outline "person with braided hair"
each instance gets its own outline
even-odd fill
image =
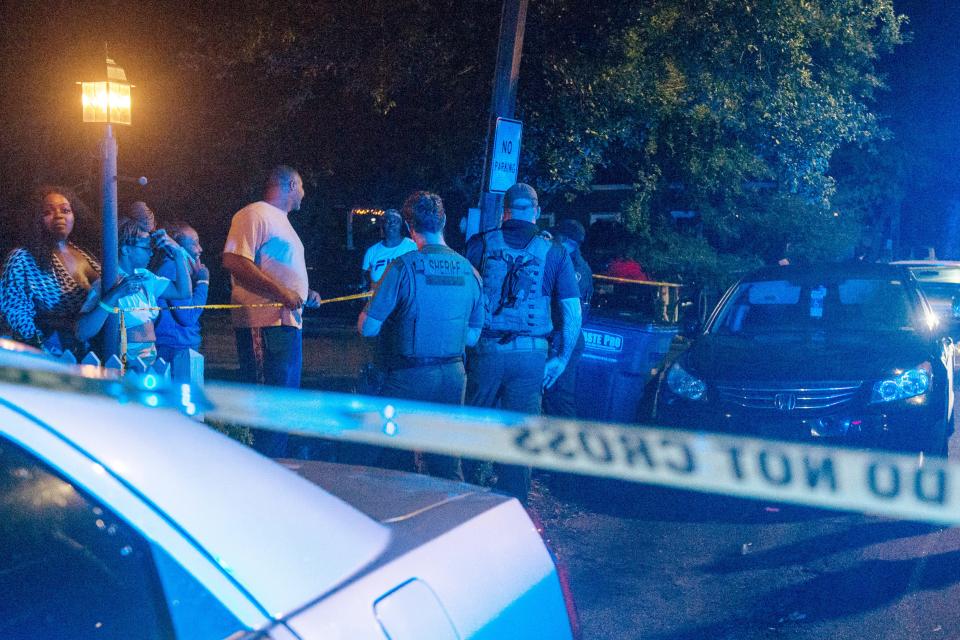
[[[69,189],[55,186],[43,186],[34,193],[27,243],[13,250],[7,257],[0,273],[0,312],[5,320],[9,335],[16,340],[37,346],[56,356],[71,349],[78,358],[84,355],[87,345],[75,339],[75,328],[81,307],[93,283],[100,277],[101,267],[96,257],[73,240],[76,225],[83,222],[84,207]]]
[[[162,230],[155,231],[152,235],[143,230],[138,220],[122,216],[118,223],[119,252],[118,281],[104,292],[101,281],[96,282],[84,302],[77,326],[77,337],[87,341],[100,331],[108,315],[123,312],[126,346],[126,355],[129,360],[138,357],[149,363],[157,358],[154,322],[158,314],[158,299],[179,300],[190,299],[192,288],[186,252]],[[160,249],[175,260],[175,276],[171,279],[157,275],[147,269],[155,248]]]

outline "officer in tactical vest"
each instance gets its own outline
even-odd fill
[[[468,358],[467,405],[494,407],[531,414],[540,414],[542,390],[554,384],[565,368],[579,336],[581,321],[580,293],[573,265],[565,249],[540,231],[535,223],[540,213],[536,191],[528,185],[519,183],[510,187],[505,194],[502,227],[471,237],[467,244],[466,257],[482,276],[485,308],[483,330],[480,339]],[[530,481],[530,468],[496,464],[497,488],[526,502]],[[556,355],[548,357],[548,339],[553,329],[551,305],[558,307],[561,323]]]
[[[359,316],[357,329],[364,337],[379,336],[387,372],[381,395],[391,397],[452,404],[463,404],[466,383],[463,359],[465,348],[476,344],[483,325],[484,310],[479,276],[469,262],[445,245],[443,233],[446,219],[442,202],[438,195],[419,190],[409,196],[403,207],[403,214],[419,250],[404,254],[391,262],[377,286],[373,296]],[[462,480],[459,459],[426,453],[424,459],[428,472],[439,477]]]

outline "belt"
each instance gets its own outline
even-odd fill
[[[389,369],[390,371],[402,369],[459,363],[463,361],[463,355],[440,357],[408,357],[402,356],[394,358],[390,363]]]
[[[482,336],[475,347],[475,351],[479,352],[498,351],[537,351],[541,350],[546,351],[549,343],[545,337],[529,336],[516,336],[505,342],[502,342],[503,338],[497,334],[490,336]]]

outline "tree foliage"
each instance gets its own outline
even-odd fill
[[[884,85],[876,69],[877,58],[901,43],[904,17],[896,14],[891,0],[655,0],[605,4],[584,0],[540,0],[530,3],[518,107],[525,123],[525,175],[545,192],[572,195],[609,175],[633,183],[637,192],[624,211],[636,255],[662,276],[714,277],[736,265],[751,265],[789,244],[809,258],[836,256],[856,242],[862,208],[856,201],[856,189],[845,189],[846,210],[831,207],[838,178],[830,174],[830,159],[840,146],[868,146],[887,136],[872,108],[875,92]],[[257,88],[256,109],[261,121],[246,120],[247,134],[264,145],[288,143],[277,131],[285,128],[300,139],[324,139],[306,159],[321,176],[366,176],[366,187],[393,196],[390,185],[420,183],[460,192],[465,201],[477,192],[499,5],[491,0],[372,1],[362,6],[292,0],[282,3],[248,2],[251,16],[195,33],[202,45],[192,60],[213,63],[223,79]],[[671,209],[697,210],[700,224],[686,232],[676,229],[669,214]]]
[[[488,90],[496,42],[496,4],[487,0],[388,1],[374,0],[359,5],[328,0],[318,2],[303,0],[249,0],[243,13],[231,11],[232,1],[205,4],[194,29],[194,46],[185,63],[200,74],[212,74],[227,93],[224,100],[211,107],[220,112],[243,112],[244,138],[222,141],[225,145],[258,146],[270,155],[292,154],[291,160],[306,168],[315,187],[345,190],[351,197],[394,201],[413,186],[453,189],[465,197],[475,185],[456,186],[480,172]]]
[[[855,186],[845,185],[846,210],[831,207],[838,178],[862,178],[864,174],[832,177],[829,160],[840,146],[867,147],[887,136],[872,108],[875,92],[884,85],[876,69],[877,58],[900,44],[905,17],[895,14],[891,0],[674,0],[622,4],[613,9],[596,3],[552,0],[537,3],[528,63],[538,65],[528,73],[523,93],[528,147],[544,188],[553,189],[583,188],[605,172],[627,177],[637,190],[625,213],[636,240],[634,253],[662,275],[716,276],[738,263],[744,267],[778,251],[788,242],[808,258],[835,257],[856,243],[860,211]],[[677,231],[668,213],[671,209],[696,210],[701,222],[693,236]]]

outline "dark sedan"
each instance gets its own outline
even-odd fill
[[[702,331],[663,376],[658,390],[655,412],[658,422],[682,427],[762,435],[773,438],[827,441],[945,455],[953,420],[953,343],[918,289],[917,282],[905,267],[867,264],[766,267],[744,277],[726,292]]]

